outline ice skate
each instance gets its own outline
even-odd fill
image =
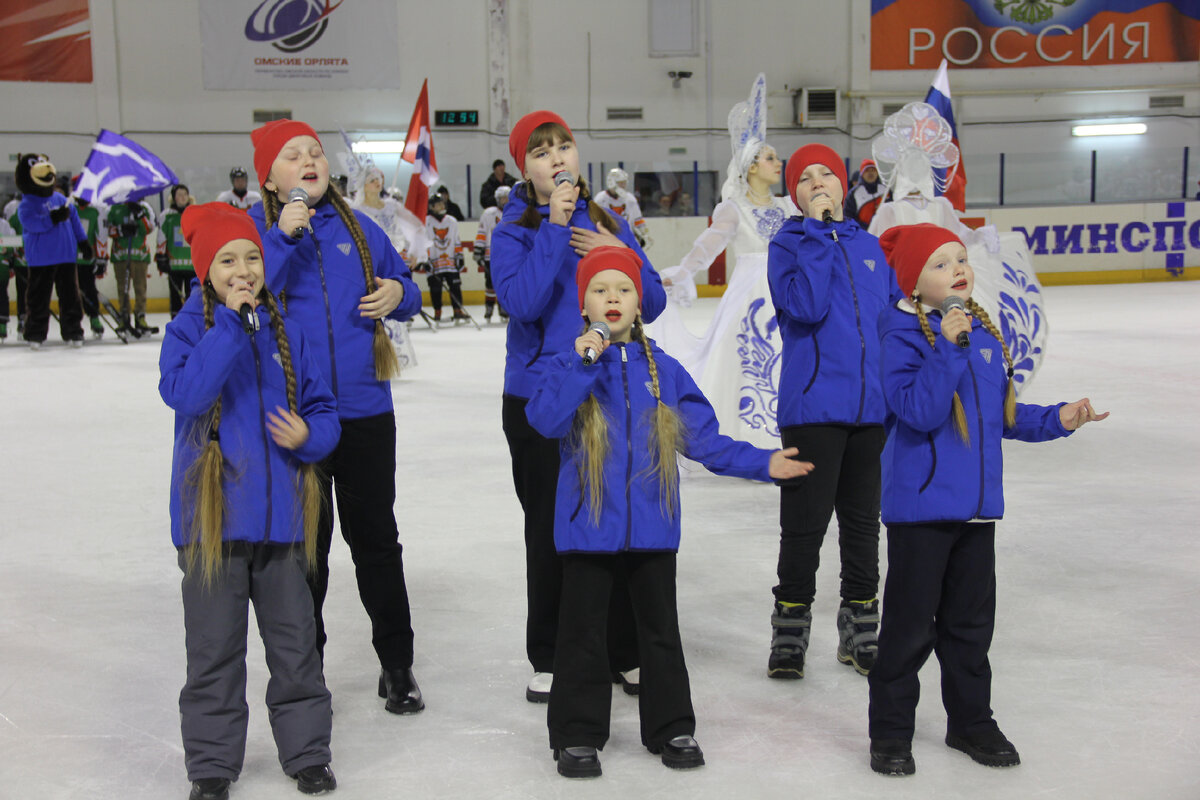
[[[93,338],[98,339],[102,338],[104,331],[104,327],[99,315],[89,317],[89,323]]]
[[[867,601],[855,601],[843,600],[837,616],[837,623],[839,634],[839,645],[837,649],[837,658],[839,662],[850,665],[860,674],[868,675],[876,660],[877,650],[878,627],[880,619],[878,599],[874,598]]]
[[[768,668],[768,677],[778,679],[800,679],[804,677],[804,668],[805,656],[809,641],[811,622],[811,610],[808,605],[785,603],[776,601],[775,612],[771,619],[773,630]]]

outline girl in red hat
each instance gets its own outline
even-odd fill
[[[246,609],[253,603],[270,670],[266,699],[281,766],[306,794],[330,790],[337,786],[330,768],[331,705],[314,642],[312,603],[305,578],[315,559],[320,494],[313,466],[335,448],[340,429],[333,398],[296,323],[283,318],[274,295],[266,289],[260,237],[247,214],[220,202],[184,210],[181,225],[201,287],[168,325],[160,354],[160,395],[176,413],[170,501],[172,539],[180,554],[188,677],[179,699],[186,768],[193,787],[190,800],[223,800],[242,770],[248,718],[245,702]]]
[[[715,473],[765,481],[798,477],[813,467],[792,459],[797,450],[768,451],[719,434],[715,413],[686,370],[645,336],[639,311],[643,275],[641,258],[627,247],[598,247],[579,261],[577,272],[578,304],[588,330],[575,339],[572,350],[553,357],[526,409],[530,425],[542,435],[559,443],[561,462],[557,477],[553,540],[563,562],[563,594],[548,715],[550,742],[562,776],[593,777],[602,774],[597,752],[608,740],[612,688],[605,642],[610,596],[622,577],[627,584],[635,615],[641,674],[639,701],[642,744],[671,768],[696,768],[705,762],[695,738],[695,721],[679,631],[675,592],[676,555],[681,535],[676,452],[702,463]],[[607,340],[589,326],[603,321],[611,334]]]
[[[530,428],[524,409],[553,356],[571,351],[578,332],[576,268],[580,258],[598,246],[629,247],[640,259],[642,318],[648,322],[661,314],[667,300],[660,280],[624,220],[613,216],[591,200],[587,183],[580,175],[580,158],[573,135],[561,117],[548,111],[535,111],[518,120],[509,138],[509,150],[525,182],[515,185],[493,237],[491,271],[499,304],[509,312],[503,397],[503,427],[510,449],[515,488],[524,512],[528,605],[526,648],[534,673],[525,693],[530,702],[547,702],[551,685],[563,568],[553,544],[554,482],[559,470],[559,443]],[[624,593],[617,591],[623,621],[613,626],[621,645],[612,648],[612,666],[631,694],[636,692],[636,649],[631,639],[632,620]]]
[[[942,698],[947,712],[946,744],[987,766],[1004,767],[1021,763],[1017,751],[998,728],[990,707],[991,671],[988,656],[996,617],[995,523],[1004,513],[1001,440],[1044,441],[1066,436],[1086,423],[1108,417],[1094,411],[1088,399],[1046,407],[1016,403],[1012,356],[996,325],[971,297],[975,279],[964,246],[954,233],[930,223],[890,228],[880,240],[904,296],[882,313],[879,325],[882,386],[887,408],[887,442],[882,455],[882,518],[888,529],[888,569],[877,661],[869,676],[871,765],[876,772],[903,776],[916,771],[911,750],[919,688],[918,671],[934,650],[941,665]]]

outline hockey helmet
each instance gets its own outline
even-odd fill
[[[613,168],[607,174],[605,183],[606,189],[611,191],[617,189],[620,184],[628,182],[628,175],[622,168]]]
[[[235,167],[230,170],[229,177],[231,182],[239,178],[248,178],[248,175],[245,169],[241,167]]]

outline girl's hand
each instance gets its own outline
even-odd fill
[[[251,284],[243,281],[238,281],[231,288],[226,296],[225,305],[236,313],[240,313],[241,306],[248,303],[252,309],[257,307],[258,302],[254,295]]]
[[[954,308],[950,313],[943,316],[941,327],[941,334],[948,341],[956,346],[958,334],[965,332],[969,334],[971,329],[971,321],[969,316],[962,308]]]
[[[380,319],[386,316],[398,306],[404,297],[404,289],[402,284],[395,280],[375,277],[376,291],[360,298],[359,310],[361,316],[375,319]]]
[[[303,202],[294,201],[284,204],[281,210],[277,224],[286,234],[291,235],[299,228],[308,228],[311,218],[315,213],[314,209],[308,208]]]
[[[836,205],[832,197],[827,194],[819,193],[817,196],[811,199],[809,205],[809,216],[815,220],[823,220],[823,213],[827,210],[834,214],[836,211]]]
[[[267,427],[273,441],[280,447],[290,450],[295,450],[304,445],[309,437],[309,428],[302,417],[278,406],[273,413],[268,413]]]
[[[1065,404],[1059,408],[1060,420],[1063,427],[1069,431],[1074,431],[1089,422],[1102,420],[1108,417],[1110,412],[1099,414],[1093,409],[1087,397],[1073,403]]]
[[[571,235],[570,245],[578,255],[584,256],[593,248],[604,246],[627,247],[625,243],[606,229],[594,230],[576,227],[571,227]]]
[[[550,213],[549,218],[550,223],[562,226],[567,226],[574,210],[575,204],[579,195],[579,187],[568,182],[565,182],[556,186],[550,197],[549,204]]]
[[[785,480],[800,477],[808,474],[815,468],[811,462],[798,461],[793,458],[799,454],[798,448],[792,447],[772,453],[769,464],[769,473],[772,478],[778,480]]]
[[[596,352],[598,358],[609,345],[610,343],[602,338],[599,332],[590,330],[583,335],[577,338],[575,342],[575,351],[583,359],[586,349],[590,348]]]

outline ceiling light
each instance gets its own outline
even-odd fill
[[[357,153],[377,154],[390,153],[403,153],[405,146],[405,141],[401,140],[375,140],[371,141],[367,141],[353,142],[352,147],[353,151]]]
[[[1072,126],[1072,136],[1104,136],[1137,135],[1146,133],[1147,127],[1145,123],[1111,123],[1107,124],[1089,124]]]

